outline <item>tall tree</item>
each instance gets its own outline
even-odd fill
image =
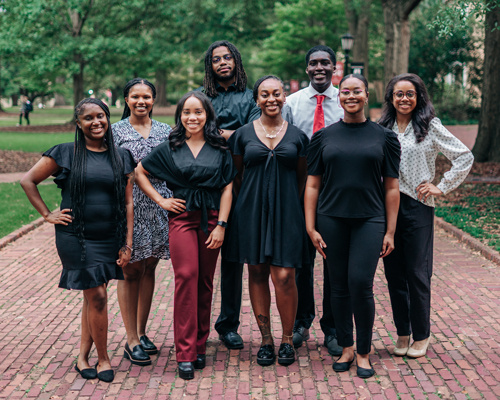
[[[370,16],[370,11],[372,0],[344,0],[345,11],[348,22],[350,33],[355,37],[355,44],[353,48],[352,59],[355,62],[362,62],[364,65],[364,76],[369,80],[369,38]]]
[[[408,71],[410,35],[409,17],[412,11],[417,7],[421,0],[381,0],[384,12],[385,32],[386,47],[385,51],[384,74],[384,84],[387,84],[390,79],[394,76]]]
[[[481,107],[478,134],[473,150],[476,160],[480,162],[491,161],[500,162],[500,125],[498,121],[500,113],[500,5],[498,1],[490,1],[486,13],[485,23],[484,62],[484,70]]]

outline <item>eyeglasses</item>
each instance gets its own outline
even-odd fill
[[[233,59],[233,58],[232,54],[226,54],[222,56],[223,57],[217,56],[212,58],[212,62],[213,64],[217,64],[221,62],[222,58],[227,61],[229,61]]]
[[[406,96],[408,100],[409,99],[412,99],[416,97],[416,92],[412,90],[410,90],[406,92],[401,91],[393,92],[394,97],[398,98],[396,99],[401,99]]]
[[[350,96],[351,94],[351,92],[354,96],[358,96],[360,95],[365,91],[361,89],[356,89],[351,91],[351,90],[344,89],[339,92],[341,96]]]

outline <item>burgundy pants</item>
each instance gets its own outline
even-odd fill
[[[197,354],[206,354],[206,342],[209,335],[214,273],[218,256],[220,249],[207,249],[205,242],[209,237],[201,230],[201,211],[191,211],[177,215],[169,212],[169,238],[171,258],[175,279],[174,308],[174,337],[176,349],[177,362],[191,362],[196,360]],[[208,229],[210,233],[215,227],[218,219],[218,211],[211,209],[208,213]]]

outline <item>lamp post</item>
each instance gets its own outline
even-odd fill
[[[344,50],[346,61],[346,65],[344,71],[344,75],[348,75],[349,73],[349,53],[353,46],[354,42],[354,37],[349,33],[347,33],[341,37],[341,45],[343,52]]]

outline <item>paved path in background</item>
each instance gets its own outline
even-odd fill
[[[465,399],[497,399],[500,392],[500,268],[474,253],[441,230],[436,230],[432,309],[431,345],[427,356],[416,360],[392,356],[395,334],[386,284],[381,266],[377,272],[375,282],[376,313],[371,360],[377,374],[366,381],[356,377],[354,366],[346,373],[335,373],[332,369],[333,360],[322,345],[324,338],[316,318],[313,323],[310,340],[298,352],[298,361],[289,367],[278,366],[262,367],[256,363],[256,353],[260,344],[258,329],[252,314],[245,272],[241,331],[245,344],[245,349],[228,351],[219,341],[214,330],[210,334],[207,351],[207,366],[203,372],[196,371],[193,381],[184,381],[177,376],[172,323],[174,281],[170,263],[164,261],[158,266],[157,281],[148,334],[160,348],[160,354],[153,357],[153,365],[146,367],[131,366],[130,362],[122,358],[125,341],[125,331],[117,303],[116,282],[109,286],[109,351],[112,364],[117,373],[115,381],[109,384],[95,380],[85,381],[72,369],[78,354],[82,297],[80,292],[57,289],[61,266],[55,250],[53,226],[44,224],[0,251],[0,399],[36,398],[41,399],[273,399]],[[315,291],[317,314],[321,315],[322,269],[318,258],[315,273]],[[219,270],[216,271],[212,326],[220,309]],[[272,322],[276,338],[281,336],[278,312],[272,301]],[[96,361],[96,353],[92,351],[91,364]]]

